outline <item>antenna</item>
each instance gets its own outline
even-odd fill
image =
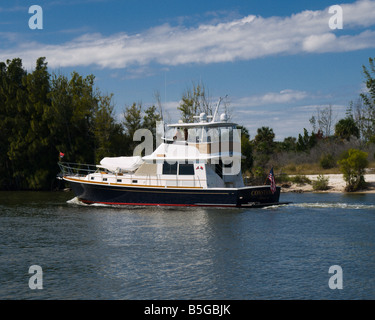
[[[220,97],[217,104],[214,114],[212,118],[211,122],[215,122],[216,117],[220,103],[222,99],[222,97]]]
[[[166,82],[167,84],[166,75],[166,71],[165,73],[165,77],[164,81],[165,79],[164,84],[165,88],[164,89],[164,98],[165,102],[164,100],[165,106],[166,104],[167,96],[166,98],[167,94],[167,86]]]
[[[217,104],[214,114],[213,118],[212,116],[212,121],[210,122],[215,122],[218,111],[219,106],[222,100],[228,96],[227,94],[224,98],[220,97]]]

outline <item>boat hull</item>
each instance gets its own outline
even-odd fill
[[[96,203],[112,205],[132,205],[173,206],[191,206],[214,207],[255,207],[278,204],[280,195],[280,188],[279,186],[273,194],[269,186],[262,186],[238,188],[202,189],[200,188],[175,188],[127,186],[123,186],[106,184],[106,185],[75,181],[65,179],[69,182],[75,194],[79,200],[85,203],[92,204]]]

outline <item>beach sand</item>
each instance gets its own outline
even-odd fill
[[[346,183],[343,178],[343,174],[325,174],[324,177],[329,178],[328,182],[329,190],[323,191],[314,191],[311,184],[307,184],[303,185],[293,184],[289,187],[282,187],[282,192],[327,192],[338,193],[345,192]],[[363,193],[375,193],[375,174],[365,174],[365,180],[368,184],[368,188],[365,190],[357,191]],[[317,180],[318,175],[305,175],[312,181]]]

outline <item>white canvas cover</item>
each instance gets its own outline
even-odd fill
[[[103,158],[100,162],[100,167],[107,169],[111,171],[122,172],[126,171],[131,172],[135,171],[143,162],[142,158],[139,156],[135,156],[131,157],[107,157]]]

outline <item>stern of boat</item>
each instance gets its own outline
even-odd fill
[[[256,204],[275,204],[279,203],[280,194],[281,188],[276,186],[276,191],[273,193],[269,185],[265,186],[248,187],[240,188],[238,192],[237,203],[238,206],[244,206]]]

